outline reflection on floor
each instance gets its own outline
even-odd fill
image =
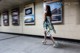
[[[59,41],[60,40],[56,41],[59,43],[59,46],[56,48],[53,47],[52,44],[51,40],[47,40],[47,45],[43,45],[42,42],[43,39],[42,38],[38,38],[23,36],[14,35],[8,34],[4,34],[0,33],[0,53],[80,53],[80,43],[75,43],[71,42],[73,43],[69,42]]]

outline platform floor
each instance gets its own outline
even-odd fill
[[[49,40],[47,41],[47,45],[43,45],[42,42],[43,38],[30,37],[26,36],[22,36],[16,35],[6,34],[0,33],[0,53],[80,53],[80,43],[68,42],[61,41],[57,40],[59,43],[59,47],[55,48],[52,46],[52,44],[51,40]]]

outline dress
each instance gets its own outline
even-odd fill
[[[54,26],[51,24],[50,17],[48,16],[46,16],[46,21],[44,21],[43,26],[45,31],[47,32],[48,36],[50,36],[54,33],[52,32],[56,33],[55,32]]]

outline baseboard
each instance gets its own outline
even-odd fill
[[[26,34],[16,33],[4,32],[0,32],[1,33],[10,34],[22,36],[27,36],[40,38],[44,38],[44,36],[38,35]],[[64,41],[75,42],[80,43],[80,40],[75,39],[71,39],[58,37],[54,37],[54,39]],[[49,39],[50,39],[50,37],[46,37]]]

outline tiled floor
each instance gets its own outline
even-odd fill
[[[73,43],[61,41],[57,41],[59,42],[59,44],[58,48],[53,48],[52,43],[49,39],[47,42],[47,45],[43,45],[42,42],[43,39],[39,38],[29,37],[25,36],[21,36],[8,34],[4,34],[0,33],[0,53],[80,53],[80,43]]]

